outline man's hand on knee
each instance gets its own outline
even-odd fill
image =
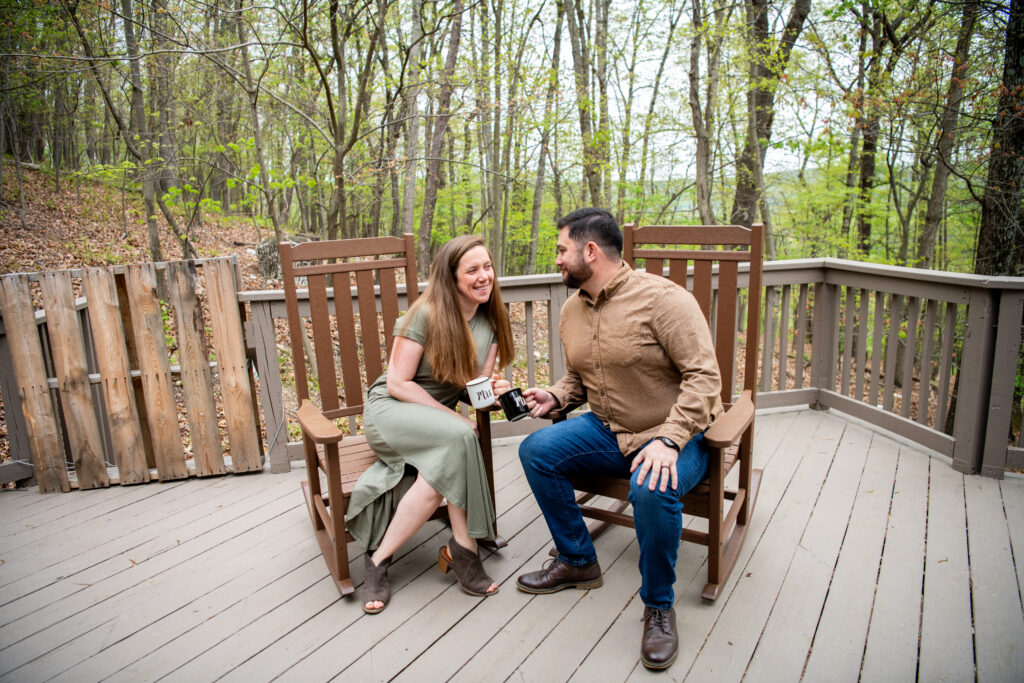
[[[648,474],[653,471],[648,482],[648,487],[652,492],[657,485],[662,493],[670,486],[675,490],[678,485],[678,475],[676,464],[678,453],[673,449],[659,440],[655,439],[642,448],[633,459],[630,470],[631,473],[640,468],[638,481],[641,485],[647,478]]]

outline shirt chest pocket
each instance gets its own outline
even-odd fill
[[[613,367],[628,367],[634,365],[640,358],[645,341],[642,326],[634,323],[621,322],[605,328],[603,332],[600,347],[601,362]]]

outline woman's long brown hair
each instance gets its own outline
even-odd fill
[[[409,311],[409,316],[421,306],[427,306],[429,314],[425,347],[425,353],[437,380],[454,384],[464,384],[478,376],[481,370],[477,363],[475,344],[468,323],[462,314],[458,299],[456,270],[461,259],[469,250],[479,246],[487,248],[482,239],[472,234],[454,238],[441,247],[432,263],[426,289]],[[508,313],[503,303],[496,275],[488,303],[481,304],[497,339],[498,353],[495,369],[502,369],[511,363],[514,357],[514,347]]]

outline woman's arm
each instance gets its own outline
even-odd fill
[[[491,376],[493,371],[496,360],[498,349],[497,343],[493,343],[490,347],[482,369],[480,374],[486,376]]]
[[[491,346],[485,361],[481,374],[485,376],[490,376],[492,380],[492,388],[496,398],[501,395],[507,392],[511,389],[511,384],[502,376],[498,374],[494,374],[494,367],[498,350],[498,346],[496,342]],[[495,406],[499,405],[496,399]]]
[[[396,335],[387,372],[386,388],[392,397],[401,401],[420,404],[443,411],[463,419],[476,429],[476,424],[436,400],[414,380],[415,375],[425,348],[414,340]]]

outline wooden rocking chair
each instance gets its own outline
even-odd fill
[[[331,574],[342,596],[355,591],[349,575],[348,541],[354,540],[344,527],[347,504],[357,479],[377,458],[357,429],[364,405],[364,392],[382,373],[393,344],[393,329],[400,312],[418,298],[414,235],[406,234],[403,238],[390,237],[279,244],[279,249],[299,406],[297,416],[302,433],[308,480],[301,484],[317,538]],[[476,411],[480,442],[493,501],[494,491],[489,411]],[[401,304],[396,275],[400,269],[405,272],[407,306]],[[443,503],[433,517],[447,520],[447,508]],[[335,424],[340,417],[348,420],[347,434]],[[507,543],[496,534],[495,546],[502,547]]]
[[[688,289],[696,298],[714,333],[716,353],[722,377],[722,398],[726,410],[705,433],[705,443],[710,447],[708,478],[683,497],[684,513],[709,519],[707,532],[684,528],[680,539],[708,546],[708,581],[702,594],[705,599],[715,600],[732,571],[744,539],[761,478],[761,470],[752,468],[752,447],[759,340],[759,315],[761,288],[763,224],[754,224],[750,230],[739,226],[645,226],[638,228],[631,224],[624,226],[623,259],[635,268],[637,259],[645,259],[645,271],[665,276],[665,261],[669,262],[667,278]],[[599,521],[589,527],[593,538],[600,535],[611,523],[633,527],[633,518],[624,512],[628,506],[629,480],[589,476],[572,478],[583,516]],[[732,400],[738,321],[746,320],[742,389],[738,399]],[[746,297],[740,295],[739,263],[750,263]],[[616,500],[610,510],[587,504],[599,495]],[[739,462],[738,483],[734,488],[726,488],[725,478]]]

